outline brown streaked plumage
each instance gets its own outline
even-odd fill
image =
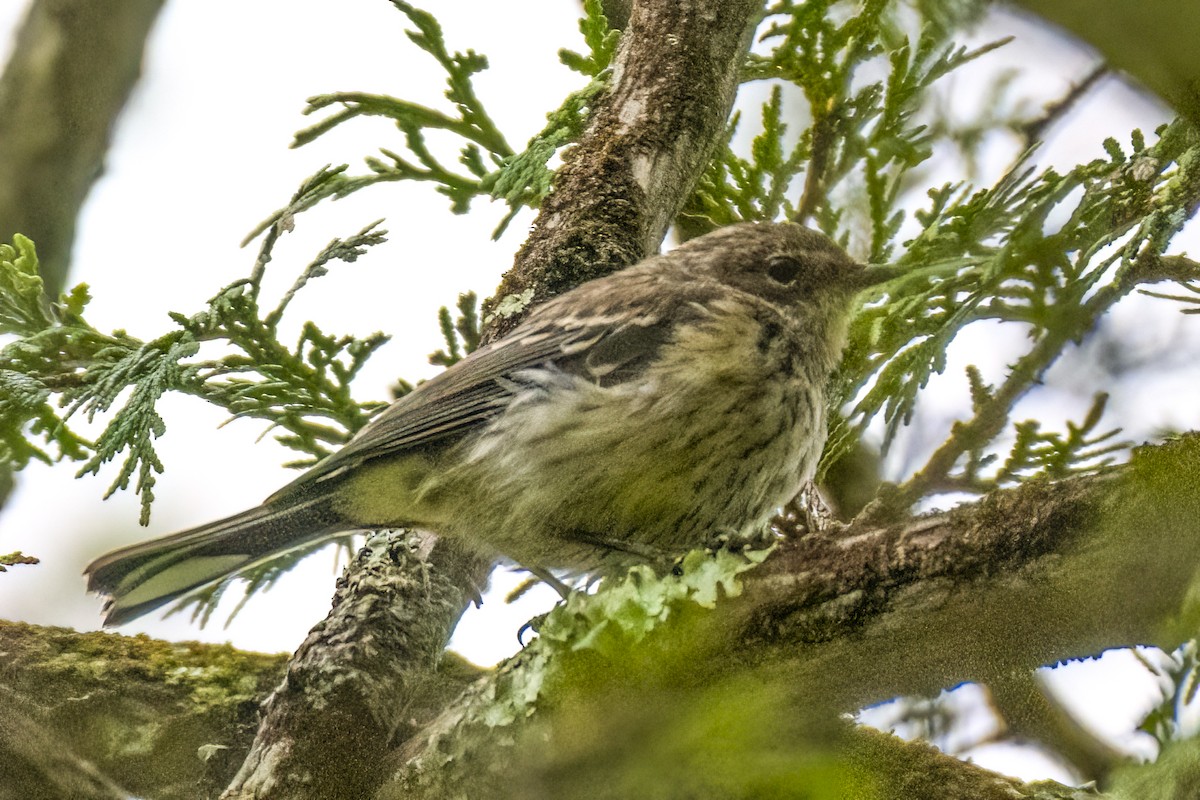
[[[679,552],[705,543],[717,534],[752,534],[813,475],[825,438],[825,384],[840,355],[854,295],[880,278],[854,262],[828,237],[793,224],[747,223],[721,229],[612,275],[592,281],[540,307],[505,339],[477,351],[387,408],[344,447],[251,510],[211,524],[109,553],[88,566],[89,588],[107,596],[106,624],[117,624],[293,548],[356,530],[408,526],[459,538],[482,550],[534,568],[595,569],[605,553]]]

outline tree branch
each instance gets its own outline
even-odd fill
[[[22,233],[35,241],[48,294],[55,298],[65,283],[78,214],[94,180],[101,174],[113,124],[139,75],[145,41],[164,0],[133,0],[112,4],[73,0],[37,0],[31,4],[15,40],[16,46],[0,80],[0,227],[0,241],[9,242],[14,233]]]
[[[369,796],[382,777],[379,773],[393,735],[404,737],[413,726],[424,723],[473,676],[469,671],[452,669],[435,675],[445,644],[465,606],[476,593],[474,583],[456,584],[445,563],[425,561],[432,537],[405,532],[374,535],[340,579],[330,615],[313,629],[288,664],[285,679],[262,705],[263,717],[247,758],[222,797],[227,798],[293,797],[356,798]],[[462,555],[462,563],[468,567],[479,560]]]
[[[1017,132],[1023,141],[1023,150],[1027,150],[1045,140],[1045,134],[1067,114],[1078,105],[1079,101],[1103,78],[1112,73],[1107,64],[1101,64],[1092,69],[1086,76],[1076,83],[1062,96],[1045,106],[1041,115],[1030,120],[1020,127]]]
[[[20,789],[24,796],[86,798],[128,797],[130,792],[163,800],[185,800],[215,794],[225,785],[251,740],[255,705],[279,678],[285,656],[238,652],[229,646],[155,641],[143,636],[136,637],[0,622],[0,796],[7,798]]]
[[[585,137],[565,155],[551,194],[546,198],[530,236],[496,294],[485,306],[491,340],[511,330],[532,306],[592,278],[608,274],[656,252],[671,223],[721,137],[734,100],[740,69],[763,4],[758,0],[689,0],[685,2],[636,1],[612,68],[612,86],[598,103]]]
[[[1171,649],[1193,629],[1197,612],[1189,602],[1200,557],[1200,538],[1194,537],[1194,497],[1200,496],[1200,438],[1191,436],[1170,444],[1141,450],[1131,465],[1116,473],[1051,483],[1037,482],[994,493],[971,505],[882,527],[860,522],[832,535],[809,534],[783,543],[763,565],[746,575],[744,595],[724,602],[701,623],[675,622],[637,645],[637,652],[673,653],[672,663],[691,670],[681,686],[670,683],[671,708],[685,708],[736,670],[789,719],[804,719],[793,758],[829,744],[831,724],[845,713],[901,695],[926,695],[965,681],[1004,685],[1014,675],[1067,659],[1093,656],[1111,647],[1150,643]],[[405,748],[392,784],[428,797],[460,781],[463,764],[447,755],[463,751],[501,771],[482,780],[508,780],[502,765],[512,764],[527,781],[540,764],[532,743],[587,735],[577,726],[602,724],[565,717],[560,710],[580,704],[594,688],[555,684],[552,708],[535,692],[519,699],[508,688],[529,689],[519,672],[544,665],[544,658],[576,659],[572,651],[526,651],[475,685]],[[653,682],[625,704],[654,706],[664,687]],[[620,673],[624,665],[604,660],[587,667],[590,674]],[[462,725],[462,719],[486,720],[485,708],[506,710],[486,724]],[[638,734],[648,742],[667,738],[644,728]],[[442,784],[441,770],[455,770],[456,778]],[[626,682],[649,681],[637,669]],[[598,705],[597,714],[612,714],[610,702]]]

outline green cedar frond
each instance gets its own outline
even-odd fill
[[[1137,729],[1153,736],[1161,746],[1195,736],[1194,718],[1197,694],[1200,690],[1200,646],[1194,638],[1183,644],[1172,653],[1154,652],[1157,657],[1147,658],[1149,654],[1139,649],[1129,650],[1154,679],[1163,692],[1160,700],[1146,715]]]
[[[577,140],[583,132],[592,104],[607,86],[608,72],[602,72],[583,89],[569,94],[560,108],[547,115],[548,124],[531,139],[522,153],[503,159],[499,169],[483,177],[479,185],[494,198],[505,200],[511,209],[494,231],[493,238],[499,238],[518,211],[523,207],[537,208],[550,190],[553,173],[546,165],[561,148]]]
[[[1037,478],[1061,479],[1073,475],[1099,471],[1112,464],[1116,453],[1127,449],[1131,443],[1124,441],[1110,441],[1120,433],[1120,428],[1093,435],[1103,414],[1108,397],[1107,393],[1098,393],[1084,420],[1079,424],[1068,422],[1066,434],[1043,431],[1038,420],[1029,420],[1015,424],[1016,439],[1005,462],[991,481],[995,486]]]
[[[17,234],[12,245],[0,243],[0,334],[28,335],[45,329],[59,321],[45,295],[34,245],[28,238]],[[86,297],[85,292],[78,303],[81,309]]]
[[[449,367],[478,347],[482,335],[477,295],[473,292],[467,292],[459,295],[456,306],[459,312],[458,319],[452,319],[449,309],[443,306],[438,310],[439,325],[443,338],[447,345],[446,349],[436,351],[429,356],[430,364]]]
[[[777,85],[762,108],[762,131],[751,143],[750,158],[742,158],[735,153],[732,143],[739,121],[737,114],[731,121],[725,141],[720,152],[700,178],[684,214],[704,217],[716,226],[743,220],[766,220],[793,216],[796,210],[787,197],[794,180],[803,170],[810,153],[808,141],[803,138],[789,149],[785,143],[787,130],[781,89]]]
[[[381,404],[359,404],[350,395],[350,385],[369,356],[387,340],[381,333],[364,338],[328,336],[311,322],[305,324],[294,348],[279,341],[276,328],[291,298],[311,280],[324,274],[332,260],[353,261],[370,246],[383,241],[384,232],[371,225],[349,238],[333,240],[303,271],[273,311],[263,317],[258,306],[259,286],[275,240],[310,196],[341,174],[337,170],[320,172],[275,219],[249,279],[238,281],[218,292],[202,312],[189,316],[170,314],[178,329],[146,343],[120,331],[103,335],[83,319],[87,290],[81,286],[55,304],[43,295],[33,246],[22,238],[0,249],[0,306],[6,333],[18,336],[0,351],[0,457],[8,468],[21,469],[34,459],[47,462],[64,458],[83,462],[78,474],[96,474],[109,461],[119,461],[118,472],[106,495],[133,485],[141,497],[143,525],[148,519],[157,475],[164,470],[154,442],[165,433],[166,424],[157,411],[158,400],[169,391],[195,395],[224,408],[234,415],[268,419],[282,443],[307,455],[301,464],[308,465],[348,439]],[[69,428],[70,418],[78,413],[93,422],[100,415],[109,416],[97,440],[89,442]],[[217,360],[197,360],[201,342],[222,341],[234,350]]]
[[[447,86],[445,96],[455,111],[448,113],[394,97],[352,91],[311,97],[304,114],[337,108],[330,116],[296,134],[292,147],[307,144],[340,124],[361,116],[379,116],[392,119],[403,136],[404,149],[380,147],[383,158],[370,156],[365,159],[368,175],[343,177],[314,199],[340,197],[381,182],[406,181],[430,182],[451,201],[452,213],[467,213],[474,198],[481,196],[504,200],[510,208],[493,233],[497,238],[522,207],[536,208],[549,191],[552,174],[545,164],[564,146],[579,139],[591,105],[606,86],[607,71],[619,34],[610,30],[597,0],[587,0],[580,28],[589,51],[587,56],[565,50],[559,54],[565,64],[592,78],[586,87],[569,95],[558,109],[548,114],[548,123],[519,154],[514,152],[491,119],[472,84],[473,76],[489,66],[486,57],[472,50],[450,53],[440,25],[432,15],[401,0],[392,1],[417,29],[406,31],[413,44],[433,57],[446,74]],[[442,162],[426,144],[426,131],[443,130],[461,139],[458,162],[465,172]]]
[[[560,61],[569,68],[591,78],[599,77],[608,67],[615,53],[620,33],[610,29],[608,20],[604,13],[600,0],[584,0],[584,14],[579,23],[579,29],[583,36],[589,52],[585,55],[564,48],[559,50]]]
[[[984,319],[1023,325],[1032,341],[1029,351],[1013,365],[1007,379],[976,406],[974,418],[958,426],[897,496],[907,502],[954,479],[953,465],[962,457],[974,458],[1003,430],[1011,408],[1036,383],[1069,343],[1085,335],[1103,313],[1143,281],[1158,280],[1162,253],[1200,199],[1200,139],[1181,122],[1160,130],[1160,140],[1150,147],[1139,134],[1131,136],[1131,155],[1110,142],[1107,157],[1083,164],[1063,174],[1050,169],[1037,174],[1019,162],[1006,177],[987,190],[947,187],[931,193],[931,206],[916,217],[925,226],[896,264],[911,267],[910,277],[888,287],[886,300],[875,300],[853,323],[840,396],[856,399],[853,413],[860,427],[880,413],[886,424],[886,444],[914,411],[919,389],[945,367],[945,349],[963,327]],[[1047,444],[1027,426],[1018,430],[1021,452],[1009,474],[1016,475],[1023,458],[1038,458],[1036,473],[1055,475],[1067,470],[1070,458],[1056,466]],[[1059,455],[1079,456],[1080,450],[1058,450]]]
[[[265,324],[272,329],[276,327],[287,306],[299,290],[303,288],[309,280],[323,276],[328,273],[327,266],[330,261],[339,260],[351,264],[370,247],[385,242],[386,230],[374,230],[383,222],[382,218],[370,224],[354,235],[346,239],[333,239],[319,255],[308,265],[302,271],[291,288],[285,294],[277,306],[264,320]]]

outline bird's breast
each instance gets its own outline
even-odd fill
[[[718,534],[742,534],[758,528],[812,476],[825,438],[823,381],[810,380],[803,353],[794,353],[784,328],[765,336],[759,321],[744,314],[716,313],[701,323],[680,329],[637,379],[606,386],[550,368],[525,373],[522,388],[506,409],[471,446],[465,457],[480,503],[487,508],[497,550],[524,564],[589,568],[576,562],[579,550],[568,546],[574,534],[659,548],[684,549],[701,546]]]

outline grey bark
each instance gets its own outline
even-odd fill
[[[452,550],[444,546],[435,555],[424,551],[433,538],[417,534],[400,533],[373,535],[339,581],[330,615],[313,629],[289,662],[284,680],[262,705],[262,719],[252,746],[242,766],[222,796],[228,798],[287,797],[356,798],[369,796],[382,779],[381,771],[393,738],[406,739],[413,728],[428,721],[428,705],[449,700],[464,682],[435,675],[443,649],[461,613],[476,594],[475,576],[484,575],[489,564],[462,553],[454,563],[445,563]]]
[[[635,2],[614,63],[611,89],[598,103],[585,137],[567,153],[528,239],[485,311],[491,314],[489,338],[499,337],[516,326],[528,308],[585,281],[613,272],[657,251],[666,233],[719,140],[732,107],[742,64],[763,4],[758,0],[693,0],[689,2]]]

